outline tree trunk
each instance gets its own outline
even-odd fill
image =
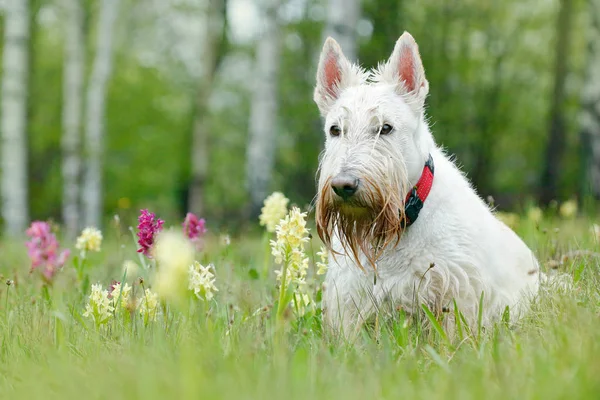
[[[111,74],[112,60],[112,37],[120,0],[102,0],[98,25],[96,43],[96,52],[89,81],[86,102],[85,141],[85,152],[86,160],[83,189],[83,201],[84,221],[86,226],[93,226],[100,227],[103,206],[102,201],[103,196],[102,185],[102,165],[105,107],[107,84]]]
[[[9,1],[6,6],[3,64],[1,125],[2,135],[2,214],[4,221],[4,231],[7,236],[17,236],[23,234],[29,219],[28,210],[27,151],[26,125],[27,121],[27,110],[29,59],[30,21],[28,0]]]
[[[82,102],[84,86],[85,54],[84,10],[82,0],[65,0],[66,17],[65,22],[65,60],[63,74],[63,105],[62,116],[63,132],[62,141],[63,161],[62,165],[63,189],[62,208],[63,220],[67,237],[72,238],[78,233],[80,220],[80,208],[79,204],[80,196],[79,184],[81,165],[80,152],[81,140]]]
[[[222,48],[225,42],[226,22],[226,0],[203,0],[205,8],[202,14],[201,23],[204,28],[201,39],[202,59],[201,72],[196,97],[192,137],[191,172],[191,180],[188,203],[189,210],[199,215],[204,215],[205,209],[204,198],[205,186],[208,174],[209,142],[209,128],[208,107],[215,75],[219,62],[223,55]]]
[[[560,175],[562,167],[562,157],[566,140],[566,132],[564,112],[565,90],[565,84],[568,71],[567,64],[569,53],[573,7],[572,0],[561,0],[557,21],[557,34],[554,84],[554,88],[550,112],[549,138],[546,149],[545,163],[541,177],[540,200],[541,204],[547,204],[557,198]]]
[[[600,0],[589,0],[591,25],[589,29],[586,76],[582,94],[581,127],[581,135],[582,141],[586,155],[586,174],[588,177],[587,181],[590,185],[591,194],[598,200],[600,200]]]
[[[268,193],[275,157],[277,125],[278,99],[278,81],[281,52],[281,36],[277,14],[280,4],[280,0],[265,0],[262,20],[263,28],[262,34],[257,43],[255,58],[254,85],[251,102],[246,170],[247,185],[250,196],[250,212],[252,217],[257,216]]]
[[[357,61],[357,52],[358,50],[356,36],[356,26],[358,22],[360,14],[360,0],[327,0],[327,20],[325,30],[325,37],[331,36],[339,43],[346,57],[353,62]]]

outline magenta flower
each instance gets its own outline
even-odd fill
[[[183,225],[184,232],[187,237],[193,241],[200,238],[205,234],[207,230],[205,226],[205,220],[202,218],[199,219],[195,214],[188,212],[182,225]]]
[[[51,282],[57,272],[64,264],[70,253],[68,249],[63,250],[59,252],[59,243],[55,235],[52,233],[50,223],[39,221],[34,221],[26,231],[26,235],[30,237],[30,241],[26,242],[26,246],[28,250],[28,254],[31,260],[31,271],[37,269],[41,269],[43,277],[47,282]]]
[[[151,258],[150,251],[154,242],[155,236],[162,228],[164,221],[156,217],[154,213],[150,213],[147,209],[143,209],[138,219],[139,223],[137,227],[138,229],[138,243],[140,247],[137,251]]]

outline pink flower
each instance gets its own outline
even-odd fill
[[[205,226],[205,220],[202,218],[199,219],[195,214],[191,213],[187,213],[184,221],[182,225],[183,225],[184,232],[187,237],[193,241],[200,238],[205,234],[207,230]]]
[[[26,235],[30,237],[30,241],[26,242],[26,246],[28,250],[28,254],[31,260],[31,271],[41,268],[43,277],[50,283],[56,273],[64,264],[70,253],[68,249],[59,252],[59,244],[56,236],[52,233],[50,223],[39,221],[34,221],[26,231]]]
[[[138,229],[138,243],[140,247],[137,251],[151,258],[150,251],[154,242],[155,236],[162,228],[164,221],[156,217],[154,213],[150,213],[147,209],[143,209],[138,219],[139,223],[137,227]]]

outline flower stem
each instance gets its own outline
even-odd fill
[[[287,271],[289,263],[289,255],[288,257],[289,252],[286,252],[286,256],[282,266],[281,282],[278,305],[277,310],[277,321],[278,325],[282,323],[283,317],[284,312],[287,305],[285,300],[287,288]]]

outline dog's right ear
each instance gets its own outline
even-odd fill
[[[320,56],[316,80],[316,85],[314,93],[314,99],[320,111],[321,115],[325,116],[342,91],[353,83],[353,78],[356,74],[351,63],[347,59],[344,55],[340,46],[333,38],[329,37],[326,40]]]

